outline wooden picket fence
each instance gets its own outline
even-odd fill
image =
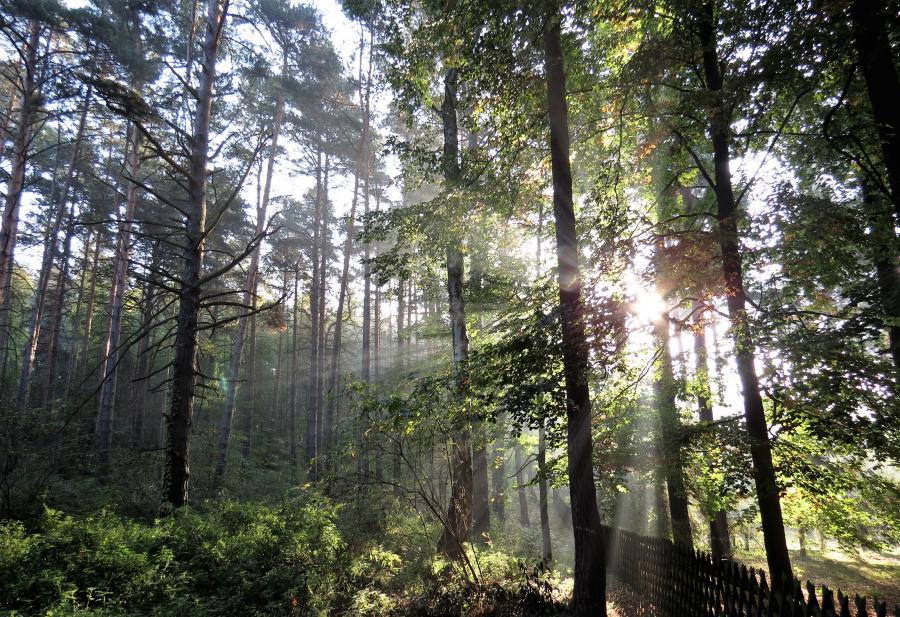
[[[808,581],[804,588],[797,579],[786,585],[769,585],[765,573],[730,560],[715,561],[707,554],[676,547],[670,540],[643,536],[628,531],[604,527],[609,571],[636,593],[652,615],[676,617],[861,617],[870,615],[866,599],[856,596],[852,599],[838,591],[837,596],[824,585],[817,597],[815,586]],[[873,602],[874,614],[878,617],[888,617],[888,608],[884,602]],[[900,617],[900,606],[894,606],[893,617]]]

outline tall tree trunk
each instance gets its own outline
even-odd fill
[[[371,356],[371,286],[370,243],[366,242],[364,246],[363,261],[363,297],[362,330],[361,369],[360,379],[367,384],[370,380]],[[369,423],[367,416],[361,415],[360,423],[359,446],[360,450],[359,461],[359,474],[361,483],[369,483],[369,462],[370,454],[367,436]],[[370,194],[369,185],[372,165],[371,154],[366,147],[365,158],[365,168],[363,181],[364,219],[368,218],[370,207]]]
[[[75,207],[73,203],[69,213],[63,244],[63,250],[60,261],[54,305],[51,313],[52,319],[51,333],[48,344],[46,365],[43,388],[43,398],[41,408],[50,412],[50,405],[56,394],[56,385],[59,381],[57,373],[59,346],[64,316],[65,301],[69,275],[69,262],[71,255],[71,245],[75,227]]]
[[[184,506],[188,502],[189,480],[189,450],[196,377],[198,318],[201,301],[201,274],[204,253],[203,244],[206,222],[206,192],[210,119],[217,60],[228,9],[229,0],[208,0],[199,83],[196,89],[196,108],[194,119],[188,182],[189,193],[185,209],[187,214],[178,312],[176,320],[175,355],[173,364],[172,391],[170,409],[166,419],[167,439],[163,485],[164,502],[163,511]]]
[[[473,524],[472,531],[475,541],[481,541],[486,539],[485,535],[490,531],[490,493],[488,476],[489,472],[488,468],[487,439],[483,422],[477,421],[473,424],[471,431],[473,435],[472,444],[473,482]],[[471,296],[478,302],[481,294],[483,275],[482,264],[482,256],[476,252],[470,259],[469,287],[471,292],[469,308],[472,307]],[[469,135],[470,142],[469,150],[474,153],[477,147],[477,139],[474,132]]]
[[[404,278],[398,278],[397,297],[397,345],[396,358],[394,364],[396,368],[402,371],[404,366],[404,335],[405,297]],[[395,483],[394,492],[396,496],[400,496],[402,488],[400,484],[403,453],[402,446],[402,442],[398,436],[393,445],[394,450],[393,455],[393,479]]]
[[[406,336],[404,319],[406,310],[405,302],[406,298],[405,287],[405,282],[403,278],[398,278],[397,305],[397,367],[402,370],[405,364],[404,351],[404,345]]]
[[[671,519],[673,538],[676,544],[692,550],[693,546],[688,506],[688,497],[684,479],[683,460],[681,450],[681,429],[676,402],[676,386],[670,347],[669,322],[668,313],[655,320],[654,329],[657,345],[660,349],[657,374],[654,380],[655,402],[659,424],[659,453],[665,478]]]
[[[898,270],[898,244],[892,211],[880,193],[873,189],[869,180],[863,177],[861,182],[863,198],[872,231],[873,252],[876,256],[875,261],[877,278],[882,307],[886,320],[889,345],[888,350],[891,355],[896,371],[900,371],[900,270]]]
[[[97,231],[92,263],[91,275],[88,296],[88,303],[85,312],[85,317],[82,338],[82,344],[79,353],[79,377],[83,377],[84,373],[83,368],[85,364],[89,349],[93,323],[93,318],[97,296],[97,282],[100,253],[100,248],[104,241],[102,230]]]
[[[310,357],[308,381],[305,447],[305,455],[308,478],[312,481],[316,481],[316,427],[318,396],[317,392],[320,354],[319,349],[319,330],[322,325],[319,321],[319,308],[320,262],[319,253],[321,249],[321,228],[323,215],[322,200],[322,155],[321,144],[318,148],[316,166],[316,192],[314,209],[312,252],[312,271],[310,287]]]
[[[8,96],[6,109],[3,116],[2,123],[2,127],[0,127],[0,159],[6,159],[7,155],[7,136],[11,134],[10,127],[13,117],[16,112],[16,105],[18,97],[18,92],[17,88],[18,84],[16,80],[8,80],[7,96]]]
[[[506,468],[504,442],[503,440],[505,423],[498,422],[498,430],[494,437],[492,453],[493,460],[491,466],[491,502],[494,515],[501,524],[505,522],[506,518],[506,493],[507,487]]]
[[[381,289],[376,283],[374,295],[372,343],[373,354],[372,361],[375,383],[379,383],[381,366]],[[383,463],[383,453],[384,449],[381,444],[376,444],[374,451],[375,476],[376,480],[380,482],[384,480]],[[376,191],[375,200],[375,212],[380,212],[380,203],[381,193]],[[376,259],[377,257],[377,246],[376,248]]]
[[[284,338],[285,328],[280,328],[278,334],[275,367],[275,377],[273,385],[272,398],[273,402],[272,407],[275,414],[275,418],[273,422],[273,430],[278,432],[285,428],[284,416],[282,408],[282,382],[284,355]],[[288,288],[285,280],[284,289]]]
[[[75,307],[72,317],[72,347],[70,355],[69,365],[66,371],[66,376],[63,394],[63,400],[68,402],[73,380],[78,366],[78,355],[81,344],[79,330],[86,289],[91,249],[92,233],[92,228],[88,227],[83,247],[84,251],[81,261],[79,285]]]
[[[492,452],[493,460],[491,472],[491,502],[494,516],[500,522],[501,526],[506,522],[506,516],[507,478],[506,453],[503,441],[501,437],[495,437],[494,442],[494,446]]]
[[[316,478],[319,475],[321,452],[322,419],[325,403],[324,377],[325,355],[327,344],[327,326],[326,311],[329,257],[331,252],[330,235],[331,208],[329,198],[329,187],[330,155],[326,154],[323,168],[321,241],[318,292],[319,296],[318,309],[319,336],[318,347],[318,360],[314,377],[315,381],[316,402],[315,407],[315,431],[314,435],[316,458]]]
[[[706,85],[711,95],[710,124],[714,154],[717,213],[723,272],[729,316],[732,323],[737,368],[743,392],[745,422],[749,438],[768,565],[773,581],[780,582],[781,578],[792,579],[792,572],[785,534],[778,487],[772,458],[766,419],[755,366],[753,341],[747,318],[745,292],[743,283],[742,258],[737,222],[736,206],[731,179],[729,145],[731,128],[723,97],[713,3],[708,1],[700,7],[698,28],[703,57],[703,65]]]
[[[807,547],[806,538],[807,530],[805,527],[801,527],[796,531],[798,532],[799,548],[799,556],[802,558],[807,558]]]
[[[298,329],[299,325],[299,297],[298,293],[299,271],[299,262],[295,268],[294,274],[293,297],[291,365],[289,393],[289,452],[292,484],[296,482],[297,456],[297,441],[296,426],[298,393],[297,388],[299,361]]]
[[[103,244],[103,234],[102,229],[97,229],[92,261],[87,301],[80,345],[76,353],[76,365],[73,379],[79,384],[85,379],[85,372],[93,325],[93,319],[97,295],[97,284],[101,245]]]
[[[472,508],[473,518],[472,533],[476,541],[486,540],[485,536],[490,530],[490,494],[488,476],[487,440],[483,424],[479,422],[473,428],[473,451],[472,455],[473,475],[473,483]]]
[[[251,448],[251,439],[254,432],[256,376],[257,348],[257,314],[249,316],[250,326],[248,356],[246,366],[246,399],[245,406],[246,410],[243,416],[243,424],[242,428],[243,436],[241,444],[241,455],[244,460],[249,459]]]
[[[542,539],[542,560],[547,564],[552,563],[552,548],[548,507],[548,489],[546,457],[546,442],[545,429],[546,419],[542,417],[538,430],[538,451],[537,455],[539,500],[539,511]],[[536,269],[536,277],[539,281],[541,275],[543,230],[544,216],[544,205],[542,199],[539,203],[539,210],[537,238],[537,246],[535,263]]]
[[[514,444],[514,460],[516,484],[516,488],[519,506],[519,522],[524,527],[530,527],[530,520],[526,488],[524,481],[524,472],[523,449],[517,437]]]
[[[359,192],[360,177],[363,172],[364,160],[364,151],[368,150],[370,123],[370,102],[373,47],[370,45],[368,76],[363,90],[363,67],[362,62],[364,38],[361,32],[360,41],[360,63],[359,68],[360,86],[360,103],[363,110],[363,128],[357,148],[354,172],[353,191],[343,250],[343,260],[336,313],[337,317],[334,333],[328,382],[328,394],[323,421],[323,444],[326,451],[332,446],[334,426],[334,413],[338,394],[337,389],[343,328],[343,316],[349,282],[349,274],[355,230],[355,221]]]
[[[137,357],[138,363],[136,376],[140,381],[137,387],[132,403],[132,421],[131,443],[133,451],[139,451],[143,445],[144,437],[144,427],[147,403],[151,396],[150,377],[153,369],[150,356],[152,333],[152,326],[156,295],[158,287],[155,280],[161,254],[161,242],[154,243],[151,255],[150,274],[144,288],[141,304],[141,316],[140,329],[142,333],[138,342]]]
[[[96,426],[96,463],[99,476],[103,478],[107,475],[112,441],[112,429],[116,392],[124,302],[129,272],[129,262],[132,245],[132,231],[138,203],[137,183],[141,162],[142,132],[133,123],[129,128],[127,156],[125,162],[125,178],[126,189],[124,214],[119,214],[118,229],[118,238],[115,259],[115,273],[109,301],[109,323],[101,352],[102,362],[100,374],[102,381]],[[136,92],[141,92],[142,84],[136,83]],[[139,52],[141,48],[139,41],[136,45]]]
[[[218,487],[224,478],[227,464],[227,454],[236,402],[237,386],[241,363],[243,346],[246,335],[248,319],[247,311],[256,304],[258,282],[259,259],[262,242],[262,237],[266,230],[268,205],[270,199],[272,182],[278,150],[278,142],[283,121],[285,98],[283,88],[278,88],[273,120],[272,140],[268,158],[263,193],[257,209],[257,217],[254,237],[257,243],[251,255],[242,301],[242,311],[235,336],[225,384],[226,391],[218,428],[218,441],[216,465],[214,475],[214,482]],[[283,56],[281,79],[287,78],[287,52]],[[249,439],[249,435],[245,435],[245,439]]]
[[[542,540],[542,561],[546,564],[552,563],[552,545],[549,520],[548,503],[548,494],[546,456],[546,446],[545,431],[543,425],[539,429],[539,435],[537,459],[538,475],[539,501],[539,511]]]
[[[575,546],[573,603],[576,615],[606,616],[605,554],[593,476],[591,417],[591,404],[588,385],[589,361],[582,302],[575,217],[573,203],[569,147],[568,113],[566,97],[566,79],[561,41],[560,13],[555,6],[548,13],[544,31],[545,70],[547,83],[554,212],[555,216],[562,338],[562,348],[567,404],[567,424],[568,468],[571,507]]]
[[[15,134],[13,139],[10,166],[10,175],[7,185],[2,223],[0,227],[0,293],[0,310],[4,311],[0,319],[0,333],[5,347],[9,322],[9,304],[12,272],[14,265],[14,253],[17,237],[21,198],[24,186],[26,164],[32,136],[32,127],[39,102],[36,90],[36,76],[38,53],[40,42],[40,22],[36,19],[31,19],[28,24],[22,58],[21,100],[19,106]]]
[[[415,282],[411,278],[408,282],[408,297],[406,305],[406,318],[407,330],[405,338],[405,341],[408,348],[412,346],[413,334],[413,310],[415,306]],[[412,349],[408,349],[408,353],[413,353],[417,350]],[[415,360],[415,358],[411,358],[411,360]]]
[[[381,340],[381,288],[376,284],[374,296],[372,344],[373,352],[373,369],[374,379],[376,383],[379,381],[381,367],[380,364]],[[378,210],[376,200],[376,213]],[[376,252],[376,260],[377,258],[377,250]]]
[[[93,90],[88,86],[85,97],[66,177],[55,208],[55,212],[51,214],[52,225],[48,232],[47,242],[44,251],[39,279],[26,336],[26,343],[23,348],[18,389],[15,408],[17,417],[19,422],[27,407],[36,351],[52,267],[56,259],[58,246],[58,236],[66,214],[68,197],[74,178],[81,144],[83,139],[87,116]]]
[[[669,513],[669,509],[666,497],[666,489],[662,478],[658,478],[654,483],[652,488],[654,500],[655,522],[655,536],[658,538],[669,538],[671,529]]]
[[[708,355],[705,332],[706,325],[700,303],[694,300],[692,308],[694,314],[693,341],[693,346],[695,358],[695,380],[698,385],[697,396],[698,414],[700,422],[709,425],[714,421],[709,375],[707,366],[708,360]],[[717,560],[731,558],[732,553],[727,515],[724,510],[720,509],[713,514],[713,518],[709,522],[710,544],[713,559]]]
[[[896,56],[892,49],[887,28],[889,7],[892,3],[881,0],[851,0],[850,12],[854,33],[854,40],[860,68],[866,84],[872,111],[877,127],[892,200],[895,214],[900,218],[900,103],[900,78],[895,64]]]
[[[283,435],[287,428],[287,413],[283,407],[283,398],[285,351],[285,334],[288,330],[288,326],[286,322],[279,327],[278,344],[276,355],[276,361],[275,380],[273,386],[273,407],[277,414],[276,430],[281,430]],[[282,288],[285,300],[283,305],[280,310],[284,311],[283,315],[285,320],[287,319],[287,313],[286,306],[288,296],[287,292],[289,284],[288,272],[286,268],[282,274]]]
[[[472,510],[473,477],[469,430],[467,414],[463,413],[463,417],[455,419],[456,426],[451,437],[450,452],[451,478],[451,493],[445,525],[438,543],[438,549],[450,558],[458,560],[463,558],[463,544],[468,539]],[[453,351],[453,366],[459,399],[463,400],[468,387],[467,367],[468,351],[465,305],[463,293],[464,261],[460,246],[457,240],[447,248],[447,283]],[[444,98],[441,110],[443,129],[443,166],[446,192],[456,190],[460,177],[457,113],[457,98],[458,76],[456,68],[449,68],[446,73],[444,81]]]

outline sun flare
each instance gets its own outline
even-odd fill
[[[633,305],[633,312],[640,320],[650,322],[656,320],[665,312],[666,308],[664,300],[654,291],[641,288],[635,291],[635,299]]]

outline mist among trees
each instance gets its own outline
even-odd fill
[[[900,605],[900,5],[894,0],[785,1],[699,0],[557,2],[357,0],[0,0],[0,438],[0,613],[12,615],[663,615],[673,612],[622,576],[621,533],[664,543],[676,595],[685,593],[687,559],[730,570],[733,561],[764,572],[785,603],[795,578]]]

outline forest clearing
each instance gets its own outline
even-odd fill
[[[890,0],[0,0],[0,602],[0,616],[309,616],[900,617],[900,1]]]

